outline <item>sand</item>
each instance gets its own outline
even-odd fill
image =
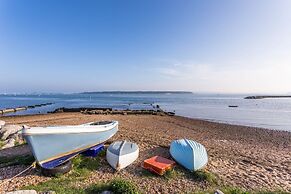
[[[80,183],[80,187],[88,185],[95,182],[110,180],[115,177],[120,177],[131,180],[138,185],[141,190],[147,193],[175,193],[196,191],[200,189],[204,189],[208,187],[207,183],[203,182],[197,182],[190,177],[187,171],[178,166],[180,172],[185,172],[182,176],[167,180],[157,177],[145,177],[140,163],[145,159],[155,155],[160,155],[169,158],[169,145],[172,140],[180,138],[187,138],[195,140],[205,145],[209,155],[209,162],[206,169],[212,173],[216,174],[223,183],[230,186],[234,186],[250,190],[266,189],[271,190],[282,190],[291,192],[291,133],[287,132],[232,125],[223,124],[176,116],[172,117],[168,116],[140,115],[87,115],[79,113],[58,113],[55,114],[24,116],[2,117],[1,120],[5,120],[9,124],[25,124],[31,126],[68,125],[74,125],[99,120],[119,120],[119,131],[110,141],[125,139],[131,141],[138,143],[140,150],[140,156],[135,163],[120,172],[115,173],[105,161],[101,168],[93,172],[86,180]],[[20,177],[15,178],[8,186],[6,181],[0,180],[0,191],[9,191],[18,189],[26,185],[35,184],[50,179],[42,176],[37,171],[33,170]],[[30,153],[28,146],[26,145],[0,151],[0,156],[18,155]],[[6,179],[16,174],[28,166],[19,166],[0,168],[0,177]]]

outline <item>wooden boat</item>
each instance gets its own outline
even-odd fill
[[[172,157],[173,157],[175,161],[184,167],[192,171],[198,170],[202,168],[207,164],[208,160],[207,152],[204,146],[203,145],[192,140],[184,139],[178,139],[180,140],[175,140],[171,142],[170,149],[170,153]]]
[[[128,142],[124,140],[125,141],[117,141],[113,143],[108,147],[106,155],[106,158],[108,162],[114,169],[119,170],[120,170],[126,167],[135,161],[138,157],[139,153],[139,149],[137,144],[130,142]]]
[[[91,148],[104,142],[113,136],[118,130],[118,121],[104,121],[102,122],[94,122],[81,125],[71,126],[42,127],[23,128],[22,133],[29,145],[38,164],[42,167],[47,169],[51,169],[67,161],[78,154],[86,150]]]

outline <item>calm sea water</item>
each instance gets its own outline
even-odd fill
[[[179,93],[100,93],[96,94],[64,94],[42,95],[0,95],[0,109],[7,108],[11,108],[38,104],[42,103],[53,102],[53,105],[31,109],[14,113],[16,115],[46,113],[60,107],[111,107],[117,109],[150,109],[152,104],[159,104],[162,109],[169,111],[175,111],[177,115],[226,123],[260,127],[279,130],[284,130],[291,131],[291,99],[269,99],[251,100],[243,99],[246,95],[221,95],[209,94],[205,95],[201,94]],[[237,108],[230,108],[229,105],[237,105]]]

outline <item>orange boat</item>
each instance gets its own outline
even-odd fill
[[[154,157],[144,160],[142,167],[157,174],[162,175],[168,170],[172,169],[174,167],[175,163],[174,161],[164,158],[160,156],[154,156]]]

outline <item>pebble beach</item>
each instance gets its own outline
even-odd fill
[[[145,176],[144,171],[141,167],[142,161],[155,155],[159,155],[170,159],[169,150],[169,146],[172,140],[176,139],[185,138],[191,139],[199,142],[206,147],[209,157],[209,162],[205,169],[216,176],[225,185],[242,188],[249,191],[262,190],[279,191],[291,192],[291,132],[279,131],[218,123],[176,116],[140,115],[88,115],[80,113],[56,113],[52,114],[0,117],[0,120],[4,120],[7,124],[35,126],[66,125],[76,125],[94,121],[105,120],[115,120],[119,121],[119,132],[109,141],[122,140],[126,140],[135,142],[139,145],[140,153],[138,160],[128,167],[117,173],[103,160],[101,167],[91,173],[89,177],[79,183],[78,187],[82,188],[93,183],[100,182],[106,182],[116,177],[120,177],[131,181],[137,185],[142,192],[147,193],[180,193],[202,191],[210,186],[205,182],[198,182],[192,179],[189,172],[177,165],[175,168],[179,172],[177,176],[168,180],[163,179],[157,176]],[[41,176],[40,172],[34,169],[12,180],[11,182],[5,181],[28,167],[24,165],[18,165],[0,168],[0,191],[4,192],[17,190],[25,186],[42,182],[49,180],[51,178]],[[31,154],[27,144],[0,150],[0,157]]]

